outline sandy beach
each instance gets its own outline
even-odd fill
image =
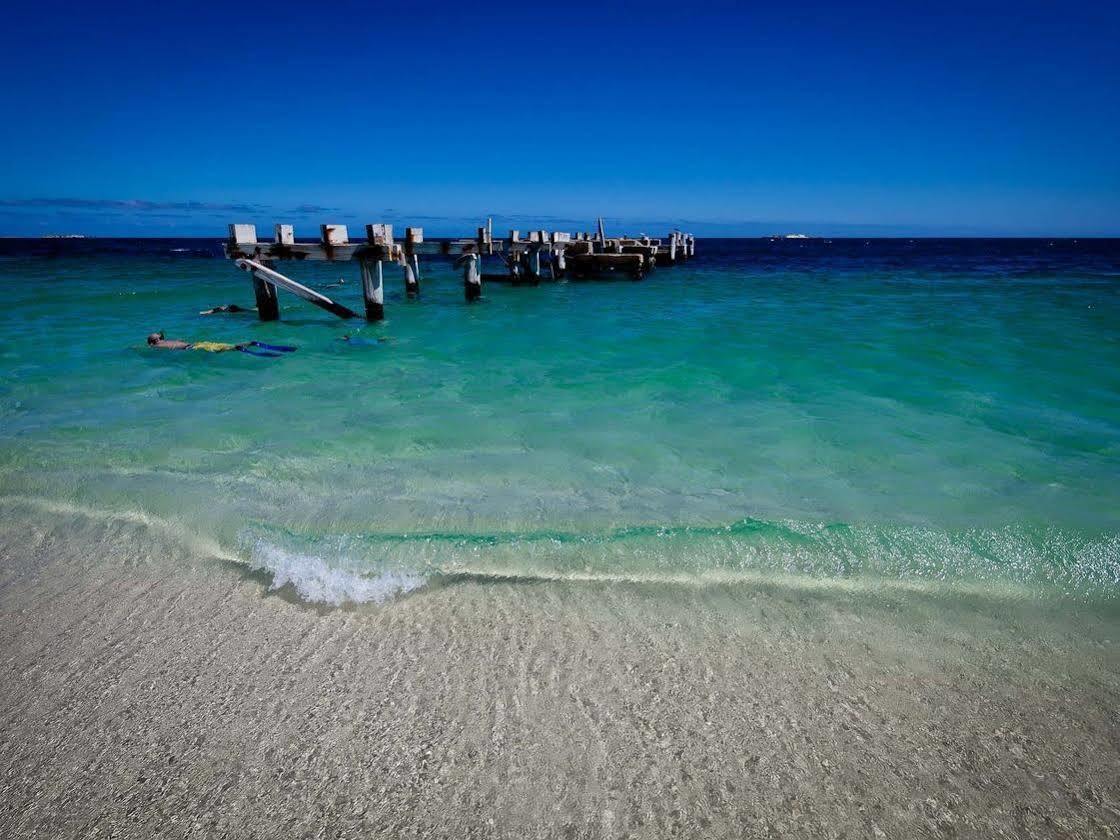
[[[521,4],[274,4],[246,13],[203,3],[12,4],[0,29],[0,114],[0,454],[0,840],[1120,840],[1120,4],[600,3],[537,10]]]
[[[1105,837],[1120,834],[1120,659],[1115,611],[994,597],[941,599],[932,594],[747,586],[688,586],[457,581],[438,583],[386,605],[330,609],[308,606],[260,576],[221,559],[191,556],[140,524],[44,516],[39,527],[3,529],[4,571],[0,588],[0,837],[917,837]]]

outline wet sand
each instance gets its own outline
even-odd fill
[[[739,585],[705,587],[459,581],[424,589],[387,605],[336,609],[312,608],[225,561],[136,555],[140,526],[97,538],[83,532],[80,553],[66,524],[44,525],[3,532],[0,550],[0,837],[99,837],[1100,837],[1120,835],[1120,624],[1114,610],[1057,602]]]

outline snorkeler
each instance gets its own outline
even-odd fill
[[[384,336],[377,337],[376,339],[369,339],[359,336],[355,336],[348,334],[344,334],[339,340],[354,346],[373,346],[388,343],[390,339]]]
[[[215,342],[190,342],[174,339],[166,339],[163,331],[150,334],[147,338],[147,345],[158,349],[181,350],[196,350],[215,353],[233,351],[268,357],[277,357],[284,353],[294,352],[297,348],[292,346],[280,345],[271,345],[256,341],[234,344]]]
[[[199,312],[200,315],[209,315],[221,313],[239,313],[256,311],[256,307],[248,308],[235,304],[228,304],[215,307],[205,310]]]

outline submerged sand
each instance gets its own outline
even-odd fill
[[[46,523],[4,532],[0,570],[0,838],[131,837],[1091,837],[1120,835],[1120,622],[1112,610],[1082,604],[992,597],[735,585],[701,587],[594,583],[459,581],[427,587],[386,605],[335,609],[313,608],[226,561],[136,556],[140,526],[95,539],[83,531],[79,553],[70,524]]]

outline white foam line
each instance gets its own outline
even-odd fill
[[[271,573],[274,590],[290,583],[305,601],[336,604],[348,602],[382,601],[424,586],[428,579],[420,574],[389,572],[371,576],[331,568],[324,560],[313,555],[295,555],[268,544],[259,545],[262,556],[249,561],[223,548],[219,543],[190,531],[180,523],[139,510],[113,511],[35,497],[0,496],[0,504],[15,504],[38,508],[52,513],[131,522],[163,531],[185,541],[214,558]],[[714,570],[672,573],[581,572],[502,570],[453,565],[436,573],[442,578],[462,576],[498,581],[641,584],[661,584],[698,588],[725,585],[769,586],[801,591],[863,593],[875,591],[894,591],[921,594],[961,594],[1008,599],[1031,598],[1035,591],[1016,582],[951,582],[871,577],[829,578],[759,570]],[[296,568],[300,562],[310,566],[305,569]]]
[[[1020,599],[1032,596],[1032,590],[1021,584],[1010,582],[987,583],[927,581],[886,578],[828,578],[777,572],[744,570],[740,571],[714,570],[668,574],[662,573],[516,571],[509,572],[460,566],[440,571],[440,575],[449,577],[462,576],[499,581],[595,583],[640,584],[663,584],[696,588],[730,585],[775,586],[790,590],[832,592],[863,593],[879,590],[888,590],[921,594],[961,594],[1012,599]]]
[[[217,541],[202,536],[188,529],[181,523],[140,510],[115,511],[37,497],[17,496],[0,496],[0,504],[20,505],[34,508],[58,515],[80,516],[92,519],[121,521],[136,524],[172,535],[213,558],[245,565],[245,560],[223,548]]]

